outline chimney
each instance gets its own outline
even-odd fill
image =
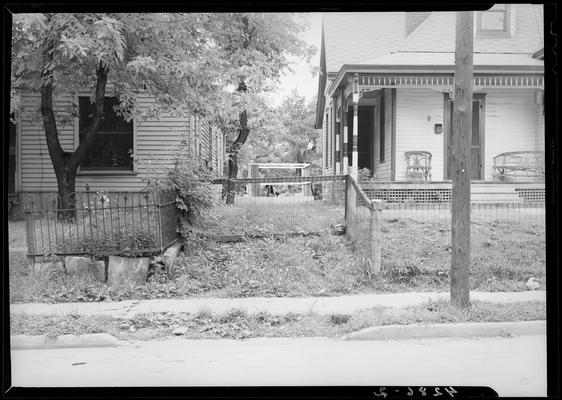
[[[431,13],[432,12],[406,12],[406,29],[405,36],[407,36],[417,28]]]

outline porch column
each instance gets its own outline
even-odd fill
[[[348,122],[347,124],[348,118],[347,105],[346,103],[346,108],[343,112],[343,151],[342,174],[347,174],[348,172],[349,167],[348,152]]]
[[[355,74],[353,81],[353,132],[352,155],[352,163],[351,174],[357,181],[358,177],[358,103],[359,99],[358,82],[358,74]]]
[[[338,123],[337,127],[335,139],[335,174],[339,175],[340,173],[341,175],[341,166],[340,159],[341,161],[340,146],[340,126]],[[337,117],[336,115],[337,121],[341,123],[341,112],[337,112]]]

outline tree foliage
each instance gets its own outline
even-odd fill
[[[219,13],[210,14],[162,13],[144,14],[122,13],[47,14],[15,14],[12,30],[12,110],[20,109],[19,92],[25,90],[41,94],[41,108],[23,118],[42,120],[61,198],[74,191],[76,172],[93,140],[102,119],[104,98],[108,94],[120,98],[116,112],[129,120],[133,118],[156,118],[164,112],[185,116],[195,112],[221,127],[230,142],[229,152],[235,159],[239,148],[243,145],[251,128],[247,122],[247,114],[259,114],[264,108],[263,94],[275,86],[283,70],[289,66],[291,56],[311,57],[313,50],[297,36],[306,26],[287,14]],[[74,151],[63,151],[59,136],[59,128],[76,116],[78,111],[77,94],[88,91],[95,110],[83,139]],[[155,100],[150,107],[141,106],[139,99],[140,94],[150,96]],[[66,106],[57,103],[58,99],[71,99]]]
[[[254,133],[248,141],[246,149],[242,152],[241,159],[245,164],[249,162],[276,163],[309,163],[320,166],[321,158],[321,143],[319,130],[314,129],[315,105],[315,99],[308,103],[304,97],[294,91],[288,95],[278,107],[269,107],[254,124],[256,128]]]

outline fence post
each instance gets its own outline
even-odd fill
[[[33,211],[25,210],[25,223],[26,235],[28,254],[37,254],[35,235],[35,231],[33,221]],[[33,264],[36,258],[32,256],[30,259],[31,264]]]
[[[154,200],[154,205],[157,212],[158,217],[157,220],[157,232],[159,243],[160,250],[162,253],[163,249],[162,224],[162,218],[161,214],[162,210],[161,206],[162,200],[162,195],[163,191],[158,191],[156,194],[157,204]]]
[[[347,210],[348,204],[348,188],[350,184],[349,179],[349,175],[345,175],[344,184],[344,219],[347,226],[348,222],[348,208]]]
[[[381,250],[380,235],[382,220],[382,210],[383,200],[375,199],[371,199],[370,216],[370,257],[375,273],[382,271],[381,258]]]

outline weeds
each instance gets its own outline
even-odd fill
[[[400,325],[430,323],[489,322],[544,320],[546,316],[546,304],[542,302],[525,302],[506,304],[479,302],[473,302],[469,308],[460,310],[452,306],[446,301],[435,301],[402,309],[374,309],[364,310],[351,315],[343,314],[335,314],[327,316],[312,314],[308,315],[294,314],[277,315],[264,312],[249,314],[240,310],[233,310],[221,315],[214,315],[206,312],[194,314],[184,313],[152,313],[136,315],[127,319],[116,319],[102,316],[60,315],[40,316],[21,314],[12,314],[10,318],[10,334],[47,335],[54,337],[64,334],[78,334],[108,332],[123,338],[142,338],[142,329],[157,330],[160,337],[170,336],[177,327],[185,328],[184,336],[190,338],[226,338],[241,339],[253,337],[273,337],[318,336],[337,337],[370,326]]]

